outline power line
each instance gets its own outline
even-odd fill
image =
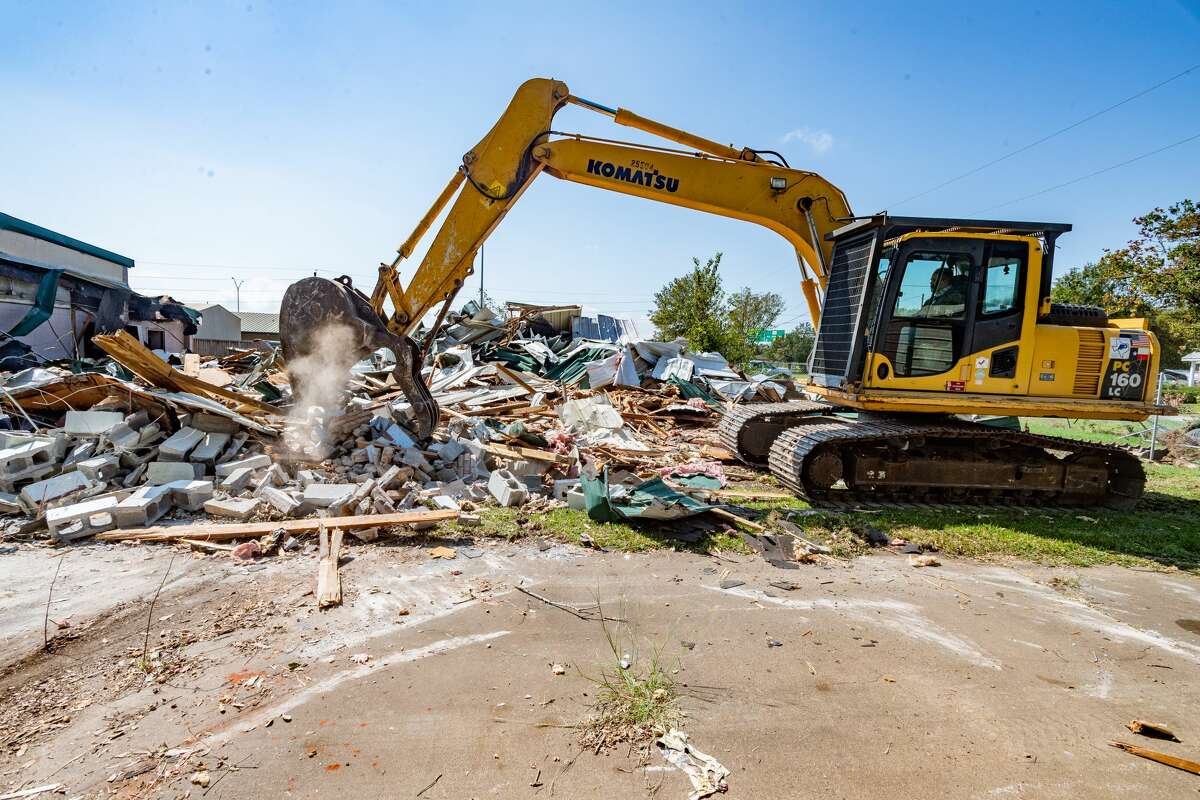
[[[1031,149],[1049,140],[1069,131],[1139,98],[1200,68],[1200,64],[1197,64],[1113,104],[1007,154],[991,160],[957,176],[949,179],[931,188],[884,207],[889,208],[901,205],[922,197]]]
[[[1065,182],[977,211],[970,213],[980,214],[1000,208],[1057,190],[1136,162],[1193,141],[1200,138],[1200,132],[1186,138],[1129,159],[1075,178]]]

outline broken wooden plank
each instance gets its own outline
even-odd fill
[[[323,524],[319,529],[320,545],[317,594],[318,608],[326,608],[341,604],[342,596],[338,566],[343,535],[342,528],[335,528],[331,535]]]
[[[720,508],[710,508],[709,512],[721,518],[733,523],[743,525],[757,531],[767,531],[766,527]]]
[[[347,530],[449,520],[457,518],[458,512],[451,510],[423,510],[400,512],[389,514],[364,515],[246,523],[165,525],[136,529],[113,530],[97,535],[97,539],[105,541],[135,540],[140,541],[168,541],[186,538],[209,541],[219,541],[243,538],[255,538],[282,529],[289,533],[310,533],[318,530],[322,524],[339,527]]]
[[[483,444],[483,449],[488,452],[505,458],[544,461],[559,464],[569,464],[573,463],[570,457],[546,451],[516,446],[505,446],[492,443]]]
[[[1109,742],[1110,745],[1118,748],[1137,756],[1173,767],[1194,774],[1200,775],[1200,763],[1184,759],[1128,743],[1114,740]]]
[[[533,386],[523,379],[513,370],[499,363],[495,363],[495,367],[505,376],[509,378],[514,382],[532,394],[536,391]]]
[[[234,545],[221,544],[204,540],[196,539],[184,539],[177,540],[181,543],[188,545],[194,549],[212,552],[226,552],[234,550],[236,546]]]
[[[468,411],[460,412],[465,416],[471,417],[486,416],[518,409],[529,407],[529,400],[519,400],[506,402],[491,406],[483,407],[470,407]]]
[[[785,492],[754,490],[741,490],[730,488],[723,489],[707,490],[708,494],[719,497],[732,497],[756,500],[779,499],[795,499],[793,494]]]
[[[174,369],[124,330],[113,333],[94,336],[92,341],[121,364],[152,385],[172,391],[187,392],[214,400],[234,403],[236,410],[242,413],[251,412],[265,413],[285,416],[286,412],[272,405],[228,389],[212,385]]]

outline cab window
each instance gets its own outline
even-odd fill
[[[1017,305],[1019,293],[1022,263],[1022,259],[1014,256],[1002,256],[989,257],[985,276],[983,292],[981,298],[981,313],[985,315],[1000,314],[1010,311]]]
[[[917,251],[908,258],[893,310],[893,318],[959,320],[965,317],[968,287],[970,283],[971,259],[967,254]]]

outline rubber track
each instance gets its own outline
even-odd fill
[[[909,502],[895,500],[874,489],[823,489],[804,485],[803,462],[821,445],[866,444],[915,436],[982,440],[1001,439],[1004,443],[1079,454],[1103,455],[1109,469],[1109,492],[1099,503],[1112,508],[1129,509],[1142,496],[1145,480],[1144,470],[1138,457],[1117,448],[1055,437],[1031,434],[972,423],[915,424],[896,419],[846,420],[829,419],[792,428],[780,435],[771,447],[770,471],[787,487],[814,504],[827,507],[874,508],[914,507],[931,508],[993,507],[997,506],[1066,508],[1098,505],[1096,498],[1081,498],[1073,501],[1053,493],[1002,488],[971,490],[965,497],[961,488],[918,487],[922,500]]]
[[[795,416],[797,419],[831,412],[837,409],[828,404],[808,401],[798,401],[783,403],[759,403],[744,405],[738,405],[723,415],[717,427],[721,443],[724,448],[734,453],[745,463],[761,466],[766,466],[764,462],[753,460],[742,445],[742,437],[748,426],[758,419],[774,416]]]

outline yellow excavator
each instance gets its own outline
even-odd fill
[[[429,313],[436,311],[435,332],[473,266],[478,249],[541,172],[568,181],[759,224],[783,236],[796,250],[803,293],[817,332],[806,390],[819,401],[735,405],[718,424],[723,442],[745,462],[769,467],[782,483],[814,503],[830,505],[1018,505],[1131,507],[1143,494],[1145,479],[1138,457],[1119,448],[1055,438],[969,421],[963,417],[1055,417],[1139,421],[1171,410],[1154,404],[1160,348],[1144,319],[1109,319],[1101,309],[1053,304],[1050,297],[1055,241],[1072,226],[1056,223],[853,215],[844,194],[819,174],[791,168],[778,152],[726,145],[573,95],[561,81],[534,78],[521,85],[501,118],[471,151],[390,263],[383,263],[371,297],[355,289],[349,279],[306,278],[287,289],[281,310],[281,340],[287,361],[317,354],[320,332],[334,324],[352,330],[354,346],[322,357],[336,370],[382,346],[396,353],[395,379],[414,407],[416,434],[427,438],[438,420],[437,406],[421,378],[422,351],[410,337]],[[679,145],[659,147],[554,131],[552,118],[569,103]],[[445,218],[407,287],[400,280],[400,266],[448,206]]]

